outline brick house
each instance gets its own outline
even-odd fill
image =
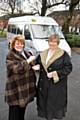
[[[1,16],[0,19],[0,29],[6,28],[7,26],[8,20],[8,16],[6,14],[5,16]]]
[[[69,26],[70,26],[69,29],[70,32],[76,32],[80,33],[80,10],[75,10],[77,11],[74,11],[72,19]],[[52,12],[52,13],[47,16],[49,16],[53,17],[58,23],[61,27],[62,27],[67,16],[68,17],[69,16],[69,12],[67,11],[56,11]]]

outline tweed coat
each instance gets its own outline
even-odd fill
[[[5,101],[10,105],[18,105],[22,107],[25,107],[28,103],[34,99],[36,87],[36,77],[34,71],[32,70],[32,66],[31,64],[29,65],[24,57],[18,52],[14,49],[12,50],[10,50],[6,58],[7,74],[7,78],[8,78],[6,82],[5,93]],[[28,58],[31,55],[28,52],[24,51],[26,57]]]
[[[48,50],[45,51],[38,56],[37,60],[37,64],[40,64],[40,72],[39,79],[37,87],[37,106],[38,114],[40,117],[44,117],[48,119],[48,120],[52,120],[54,118],[58,119],[62,119],[63,116],[65,116],[65,113],[67,109],[67,78],[70,73],[72,70],[72,65],[69,55],[64,51],[60,49],[58,49],[56,53],[51,57],[47,64],[46,63],[46,59],[48,51]],[[57,74],[56,74],[58,79],[57,80],[56,82],[53,76],[53,78],[48,78],[47,76],[47,72],[54,72],[55,70]]]

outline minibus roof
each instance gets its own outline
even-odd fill
[[[59,25],[57,23],[53,18],[49,17],[35,16],[20,16],[22,17],[18,17],[10,18],[8,24],[14,24],[12,23],[16,24],[20,22],[21,23],[22,21],[22,23],[35,24],[39,24],[52,25]]]

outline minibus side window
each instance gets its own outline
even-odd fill
[[[15,25],[13,25],[9,24],[8,27],[8,32],[16,34],[16,29]]]
[[[8,25],[8,30],[7,28],[8,32],[11,32],[11,25]]]
[[[17,25],[17,34],[22,34],[23,25]]]
[[[16,26],[14,25],[12,25],[12,33],[16,34]]]
[[[16,34],[16,26],[11,24],[9,24],[8,27],[8,32]]]
[[[29,30],[28,25],[25,25],[24,29],[24,33],[25,39],[26,39],[29,40],[27,39],[31,40],[31,35]]]

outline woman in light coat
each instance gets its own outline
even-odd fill
[[[49,49],[46,50],[41,53],[40,54],[37,59],[37,63],[36,64],[40,64],[38,65],[37,65],[33,68],[36,70],[41,69],[39,71],[39,77],[37,89],[37,104],[38,116],[45,118],[48,120],[59,120],[63,118],[64,117],[67,110],[67,85],[68,75],[71,73],[72,69],[72,65],[71,60],[68,54],[63,50],[58,47],[59,43],[59,38],[57,34],[55,34],[50,37],[48,42],[49,44]],[[39,69],[39,65],[40,65],[40,67]]]

